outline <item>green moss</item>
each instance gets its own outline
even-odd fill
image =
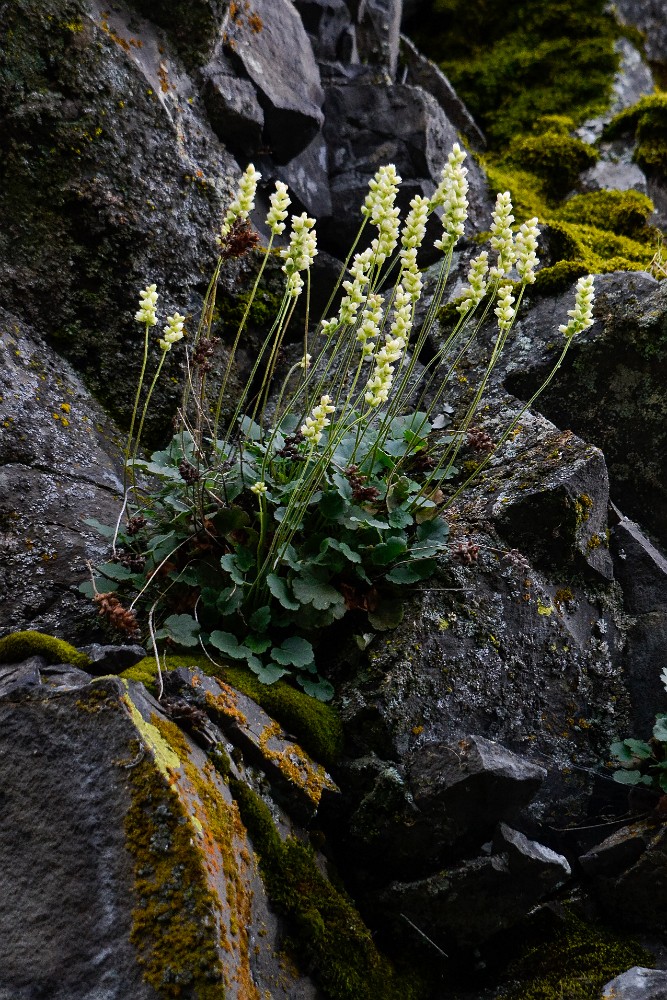
[[[0,663],[16,663],[35,655],[43,656],[49,664],[55,664],[66,663],[85,670],[90,666],[91,660],[87,655],[78,651],[75,647],[64,641],[36,631],[23,631],[10,634],[0,640]]]
[[[625,191],[605,190],[582,195],[575,195],[554,213],[554,217],[563,221],[588,225],[597,229],[610,231],[618,235],[634,238],[646,236],[647,221],[654,208],[652,201],[644,195],[635,191]]]
[[[209,888],[200,852],[193,842],[193,826],[178,796],[165,780],[152,760],[146,758],[131,770],[131,805],[126,818],[125,828],[128,848],[134,859],[136,905],[133,911],[132,942],[136,947],[146,982],[154,988],[158,996],[171,999],[224,1000],[223,970],[211,924],[211,916],[220,910],[219,902]],[[136,754],[136,747],[130,747],[131,754]]]
[[[571,190],[581,172],[594,164],[600,155],[589,145],[561,130],[551,129],[536,135],[519,135],[512,139],[505,154],[505,161],[534,175],[542,182],[544,196],[550,201],[558,201]]]
[[[239,807],[242,819],[250,834],[259,859],[260,869],[272,906],[287,920],[290,936],[289,945],[303,967],[307,967],[325,996],[331,1000],[415,1000],[425,994],[417,976],[401,976],[376,949],[370,932],[351,901],[331,884],[320,871],[311,848],[292,837],[283,842],[277,832],[269,809],[255,793],[237,779],[230,778],[230,787]]]
[[[166,665],[168,670],[180,667],[195,667],[210,675],[218,677],[255,701],[293,735],[311,756],[329,767],[340,757],[343,745],[343,734],[341,721],[336,711],[330,706],[311,698],[281,680],[270,686],[261,684],[249,671],[233,666],[217,667],[203,655],[188,656],[172,656],[167,658]],[[148,657],[120,675],[127,679],[154,682],[156,673],[155,658]]]
[[[627,133],[634,133],[636,145],[634,157],[637,163],[645,170],[665,176],[667,175],[667,94],[661,93],[642,97],[639,102],[632,107],[621,112],[610,122],[605,131],[605,138],[612,139],[617,136]]]
[[[635,965],[645,966],[655,964],[652,956],[634,942],[622,939],[608,931],[589,924],[568,910],[565,918],[553,934],[533,945],[508,971],[513,984],[501,994],[503,1000],[561,1000],[564,996],[569,1000],[593,1000],[601,995],[602,987],[611,979]]]
[[[508,6],[481,0],[432,0],[429,8],[420,7],[419,18],[411,25],[412,33],[424,51],[440,64],[495,146],[503,147],[517,134],[529,132],[534,121],[541,116],[568,114],[577,124],[608,107],[612,81],[618,64],[614,44],[621,30],[606,10],[604,0],[552,0],[547,4],[539,0],[520,0]]]

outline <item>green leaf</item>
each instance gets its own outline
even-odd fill
[[[219,593],[216,603],[216,607],[222,616],[229,616],[239,610],[243,603],[244,596],[242,587],[238,586],[226,588]]]
[[[425,559],[406,562],[392,568],[386,576],[387,581],[401,585],[412,584],[433,576],[437,569],[437,563],[432,559]]]
[[[246,415],[243,415],[239,421],[241,429],[244,435],[252,441],[261,441],[263,436],[263,429],[255,422]]]
[[[282,665],[293,665],[301,668],[310,666],[314,660],[314,654],[312,646],[307,640],[297,636],[286,638],[279,647],[274,647],[271,651],[271,656],[273,660]]]
[[[386,566],[392,562],[407,551],[407,538],[403,535],[395,535],[373,547],[371,551],[371,560],[375,565]]]
[[[628,785],[637,785],[639,784],[652,785],[652,779],[636,770],[616,770],[613,776],[614,780],[620,783]]]
[[[169,616],[163,623],[162,628],[156,632],[156,638],[169,638],[180,646],[189,647],[195,647],[199,645],[198,637],[200,632],[200,625],[192,616],[184,614]]]
[[[391,527],[401,529],[410,526],[413,522],[413,517],[408,511],[399,507],[394,509],[389,513],[388,520]]]
[[[433,557],[445,549],[449,535],[449,526],[440,516],[433,519],[425,521],[418,526],[416,533],[416,541],[409,551],[417,558]]]
[[[374,610],[368,613],[368,618],[369,622],[373,628],[379,631],[383,631],[395,629],[402,621],[404,614],[404,602],[398,598],[392,598],[383,596]]]
[[[96,568],[99,574],[105,578],[121,582],[129,579],[133,576],[133,572],[119,563],[105,563]]]
[[[269,685],[274,683],[289,672],[289,671],[273,663],[266,665],[263,664],[257,659],[254,664],[249,665],[262,684]]]
[[[386,502],[388,511],[392,511],[399,507],[406,501],[410,494],[411,481],[405,476],[401,476],[395,481],[391,485],[387,493]]]
[[[344,498],[338,492],[328,491],[322,495],[318,511],[321,515],[328,520],[336,521],[344,514],[348,506]]]
[[[330,682],[321,678],[314,679],[307,676],[299,674],[296,678],[297,682],[302,688],[306,694],[323,702],[330,701],[334,694],[334,689]]]
[[[327,582],[319,580],[311,575],[301,577],[295,577],[292,583],[293,592],[298,600],[304,604],[312,604],[317,610],[323,610],[337,605],[344,607],[345,603],[342,594]]]
[[[667,792],[667,773],[664,773],[659,776],[658,783],[660,787],[663,792]]]
[[[625,739],[625,744],[631,751],[634,756],[640,760],[648,759],[653,756],[652,750],[648,743],[640,740],[632,739]]]
[[[115,532],[115,526],[110,526],[103,524],[94,518],[85,518],[83,523],[93,528],[101,535],[105,538],[113,539]]]
[[[622,763],[631,763],[634,759],[633,755],[629,748],[626,746],[624,741],[618,741],[611,744],[610,751],[612,757]]]
[[[288,610],[299,610],[300,604],[289,591],[286,581],[282,579],[275,574],[269,574],[267,577],[267,585],[271,593],[279,602],[282,606]]]
[[[245,582],[245,578],[238,565],[237,562],[235,553],[229,553],[221,557],[220,562],[222,568],[228,572],[233,582],[239,585],[243,585]]]
[[[326,538],[319,549],[325,552],[328,548],[340,553],[346,557],[350,562],[358,564],[362,562],[362,558],[360,553],[351,548],[347,543],[331,538]]]
[[[89,580],[82,582],[77,589],[85,596],[90,599],[94,597],[96,592],[91,581]],[[103,591],[109,593],[115,592],[118,588],[118,584],[114,581],[105,581],[103,583]]]
[[[244,645],[254,653],[261,654],[265,652],[271,645],[271,640],[264,636],[251,634],[245,638]]]
[[[263,607],[254,612],[250,617],[249,620],[251,627],[261,634],[268,626],[271,619],[270,609],[267,607]]]
[[[223,535],[227,535],[249,525],[250,519],[246,511],[238,507],[231,506],[231,507],[222,508],[218,510],[212,520],[217,530]]]
[[[653,729],[653,734],[654,738],[661,742],[667,742],[667,714],[658,714],[656,717],[656,724]]]
[[[249,651],[240,645],[234,635],[227,632],[217,630],[212,632],[209,638],[209,642],[225,655],[235,659],[247,659]]]
[[[235,552],[236,562],[240,570],[245,573],[252,569],[256,564],[256,554],[248,548],[242,547],[238,547]]]

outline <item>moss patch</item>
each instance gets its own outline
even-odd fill
[[[331,1000],[416,1000],[425,994],[415,975],[401,976],[376,949],[370,933],[351,901],[331,885],[318,868],[313,850],[293,837],[283,842],[278,835],[269,809],[255,793],[237,779],[230,778],[230,788],[239,806],[241,817],[252,838],[259,860],[261,873],[272,905],[286,919],[290,932],[289,945],[303,967],[308,968],[324,995]]]
[[[311,698],[282,681],[269,686],[261,684],[250,672],[238,667],[229,666],[219,667],[202,655],[187,656],[169,656],[166,662],[167,670],[183,667],[196,668],[225,682],[251,698],[282,725],[288,732],[293,734],[306,751],[315,759],[328,766],[333,765],[342,753],[343,743],[342,723],[336,711],[330,706]],[[155,658],[147,657],[121,675],[125,679],[140,680],[151,688],[154,684],[156,673]]]
[[[30,657],[38,655],[44,657],[49,664],[70,664],[81,669],[87,669],[91,664],[90,658],[65,641],[53,637],[36,631],[23,631],[10,634],[0,640],[0,663],[17,663]]]
[[[533,945],[525,953],[508,971],[513,983],[501,993],[502,1000],[560,1000],[566,996],[569,1000],[593,1000],[601,995],[602,987],[611,979],[635,965],[645,966],[654,964],[653,957],[636,943],[621,938],[606,930],[587,923],[570,910],[558,928],[547,939]]]

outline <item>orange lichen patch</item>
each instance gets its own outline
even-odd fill
[[[269,745],[271,741],[280,735],[284,742],[284,735],[278,722],[273,722],[262,731],[259,740],[259,746],[265,758],[275,763],[283,775],[293,784],[303,790],[316,807],[319,803],[324,788],[337,791],[337,787],[327,773],[322,765],[317,764],[296,744],[291,743],[278,749]]]
[[[240,726],[247,726],[247,718],[237,705],[237,693],[234,689],[224,682],[217,678],[212,678],[221,690],[221,695],[215,695],[210,692],[205,693],[205,700],[208,707],[219,713],[227,718],[237,722]]]
[[[218,924],[218,944],[225,956],[222,960],[224,979],[228,989],[237,984],[236,995],[244,1000],[261,1000],[253,980],[250,965],[249,929],[252,925],[252,892],[249,886],[252,862],[247,845],[247,836],[235,802],[226,800],[224,787],[213,765],[209,761],[199,767],[192,758],[190,746],[184,734],[174,723],[154,717],[151,721],[181,759],[183,775],[177,777],[179,795],[189,813],[190,821],[197,832],[196,848],[200,854],[209,885],[215,887],[216,897],[224,899]]]

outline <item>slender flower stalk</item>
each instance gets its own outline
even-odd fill
[[[430,207],[430,200],[417,194],[410,202],[410,209],[401,234],[400,267],[399,281],[415,303],[419,299],[422,289],[422,280],[417,264],[417,255],[424,239]]]
[[[342,286],[346,293],[341,302],[338,317],[325,321],[322,327],[322,335],[331,336],[339,327],[354,324],[360,307],[366,299],[366,289],[370,282],[370,273],[373,260],[373,251],[369,248],[364,251],[357,253],[353,259],[350,269],[351,278],[344,280]]]
[[[390,330],[386,336],[384,344],[374,357],[375,365],[367,384],[364,399],[368,407],[375,408],[388,401],[395,371],[394,364],[403,357],[409,338],[411,326],[412,307],[411,296],[399,285],[396,290],[395,303],[395,314]]]
[[[156,307],[158,298],[157,287],[153,282],[140,292],[139,310],[135,313],[135,321],[145,324],[142,364],[139,377],[125,453],[125,458],[123,478],[123,487],[124,493],[127,485],[127,471],[131,453],[134,428],[147,366],[149,342],[149,331],[151,327],[157,324]],[[132,483],[135,484],[134,468],[132,468]]]

